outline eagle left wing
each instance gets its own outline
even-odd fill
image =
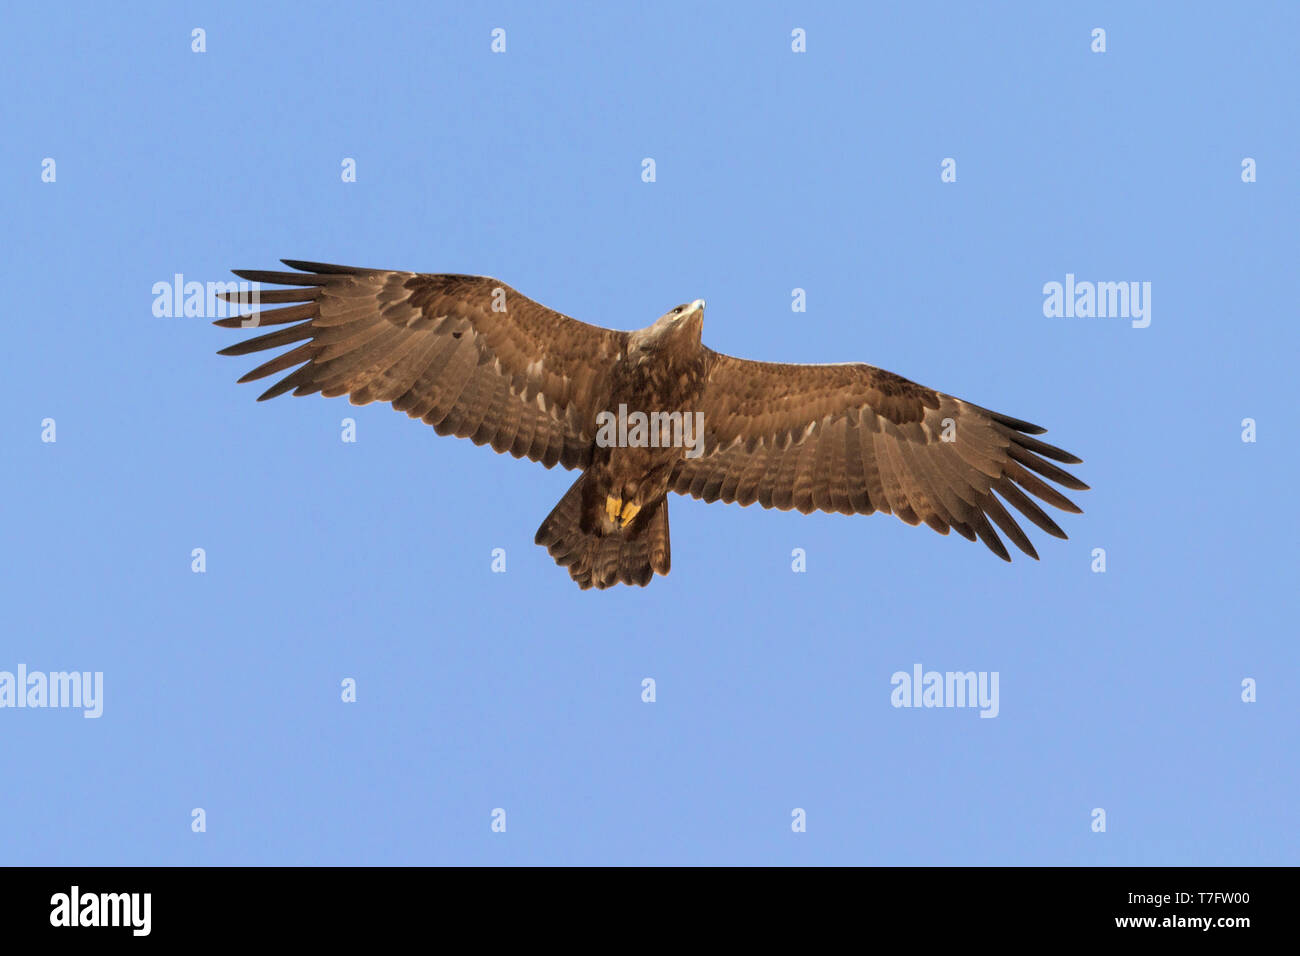
[[[847,514],[892,513],[913,526],[923,521],[942,535],[953,529],[971,541],[977,537],[1005,561],[1011,557],[989,520],[1025,553],[1037,559],[1034,546],[1001,502],[1005,501],[1045,532],[1064,539],[1066,534],[1025,492],[1064,511],[1080,514],[1082,510],[1039,476],[1070,489],[1086,490],[1088,486],[1048,460],[1077,465],[1081,459],[1031,436],[1045,429],[938,392],[887,371],[864,364],[799,365],[744,360],[710,351],[707,384],[697,410],[703,412],[704,444],[700,457],[682,459],[673,472],[670,489],[711,502],[719,500],[808,513],[817,510]]]
[[[451,434],[553,467],[582,468],[590,462],[596,411],[607,406],[608,370],[625,345],[628,333],[590,325],[550,309],[494,279],[480,276],[412,273],[283,260],[298,272],[235,270],[236,276],[258,282],[298,287],[258,292],[259,304],[299,304],[219,320],[214,324],[232,328],[289,325],[223,349],[221,355],[243,355],[302,342],[243,376],[241,383],[292,370],[259,397],[265,400],[291,390],[296,396],[319,392],[328,397],[348,395],[352,403],[391,402],[394,408],[433,426],[439,434]],[[222,299],[242,303],[242,293],[226,293]]]

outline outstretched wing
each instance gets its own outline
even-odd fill
[[[1070,489],[1087,490],[1087,485],[1050,462],[1080,463],[1077,457],[1032,437],[1045,429],[974,405],[865,364],[807,365],[746,361],[710,351],[710,371],[701,405],[705,435],[704,452],[699,458],[682,460],[673,473],[670,489],[708,501],[759,503],[766,508],[869,514],[875,511],[892,513],[913,526],[923,521],[942,535],[952,529],[972,541],[977,537],[1004,560],[1011,558],[989,520],[1027,554],[1037,559],[1034,546],[1001,502],[1006,502],[1044,531],[1062,539],[1067,536],[1025,492],[1063,510],[1080,514],[1080,509],[1038,475]]]
[[[299,367],[260,396],[261,401],[291,390],[296,394],[348,395],[354,405],[383,401],[433,426],[439,434],[453,434],[551,467],[558,462],[568,468],[587,466],[594,437],[595,414],[606,402],[608,368],[625,345],[627,333],[592,326],[553,311],[488,277],[398,272],[283,260],[298,272],[235,270],[235,274],[250,281],[302,287],[259,292],[261,304],[300,303],[214,323],[226,327],[290,325],[226,348],[219,354],[238,355],[304,342],[241,377],[241,383]],[[238,302],[238,292],[222,296]]]

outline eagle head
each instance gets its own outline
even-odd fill
[[[692,303],[678,306],[663,315],[649,326],[631,333],[628,351],[629,355],[645,356],[654,353],[671,344],[686,344],[697,347],[701,344],[704,300],[696,299]]]
[[[678,306],[663,315],[646,330],[655,339],[677,338],[684,335],[698,343],[700,341],[705,303],[704,299],[697,299],[690,303]]]

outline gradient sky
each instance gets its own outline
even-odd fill
[[[103,713],[0,708],[0,864],[1296,864],[1298,855],[1295,388],[1300,14],[1293,5],[917,4],[602,5],[312,4],[223,3],[63,9],[11,5],[0,30],[7,283],[0,474],[0,669],[103,671]],[[705,343],[741,357],[809,362],[862,360],[1050,429],[1047,439],[1081,456],[1083,516],[1059,516],[1069,542],[1029,530],[1043,561],[1000,562],[979,545],[885,517],[806,516],[671,499],[673,573],[644,588],[582,593],[531,538],[574,475],[495,455],[381,407],[316,397],[260,403],[235,380],[255,363],[214,354],[241,337],[201,319],[153,316],[154,282],[226,280],[230,267],[270,268],[282,257],[496,276],[547,305],[598,324],[634,329],[693,297],[706,298]],[[1000,713],[891,707],[891,675],[914,667],[999,673]],[[1044,283],[1078,280],[1151,282],[1151,323],[1043,316]],[[340,441],[342,418],[356,418],[357,442]],[[1092,28],[1106,29],[1107,52],[1090,51]],[[491,573],[492,549],[505,548],[507,573]],[[793,28],[807,30],[807,53],[791,52]],[[793,288],[807,290],[807,312],[791,312]],[[343,158],[356,159],[357,182],[341,182]],[[206,573],[191,572],[192,549],[206,549]]]

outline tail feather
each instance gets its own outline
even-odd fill
[[[545,547],[559,565],[568,569],[571,576],[583,590],[592,587],[602,589],[621,583],[646,586],[656,573],[667,575],[670,569],[670,549],[667,499],[663,498],[644,507],[624,529],[604,530],[608,523],[603,520],[604,497],[598,495],[588,475],[584,474],[577,479],[538,529],[534,542]]]

